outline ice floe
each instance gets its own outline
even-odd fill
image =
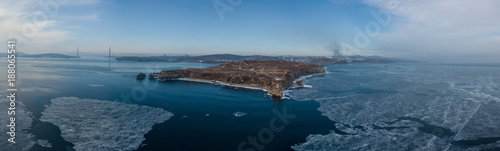
[[[52,144],[47,140],[37,140],[37,144],[43,147],[50,148],[52,147]]]
[[[241,117],[247,115],[247,113],[240,112],[236,112],[232,114],[236,117]]]
[[[59,97],[51,100],[51,104],[43,111],[40,120],[45,122],[49,122],[57,126],[61,129],[61,135],[65,140],[74,144],[74,149],[78,151],[83,150],[133,150],[138,149],[144,139],[144,135],[151,130],[154,124],[161,123],[171,118],[174,114],[159,108],[127,104],[117,102],[71,97]]]
[[[487,74],[495,71],[485,68],[469,70],[446,66],[432,65],[402,65],[399,69],[379,68],[375,65],[356,65],[348,67],[336,66],[337,70],[341,70],[346,72],[333,72],[321,78],[309,79],[308,84],[314,85],[314,88],[294,90],[290,94],[295,100],[304,101],[316,101],[320,103],[319,111],[331,120],[339,123],[335,128],[348,134],[341,134],[333,132],[325,135],[311,134],[304,143],[292,147],[297,150],[466,150],[499,149],[500,139],[500,130],[498,126],[500,119],[499,111],[500,105],[500,92],[498,88],[500,77]],[[481,140],[490,138],[490,142],[479,144],[460,146],[460,142],[467,141]]]
[[[93,87],[103,87],[105,85],[99,84],[88,84],[88,86]]]
[[[19,91],[24,92],[36,92],[51,93],[57,93],[57,91],[51,88],[35,87],[31,87],[33,88],[20,88]]]
[[[2,133],[0,136],[0,150],[5,151],[9,150],[16,151],[29,150],[32,146],[36,144],[36,142],[33,134],[26,132],[26,130],[30,127],[32,123],[32,119],[28,113],[28,112],[23,109],[24,105],[20,102],[16,102],[15,119],[16,119],[15,124],[16,124],[15,131],[15,144],[7,141],[11,136],[5,133],[9,131],[9,127],[5,126],[9,123],[10,115],[8,115],[6,111],[0,114],[0,123],[2,123],[0,130]],[[0,99],[0,109],[8,109],[10,105],[8,104],[11,102],[6,99]]]
[[[485,104],[480,106],[470,119],[463,127],[454,138],[456,140],[474,140],[480,138],[485,138],[500,137],[500,103],[491,103]]]
[[[445,141],[443,140],[434,141],[437,137],[432,135],[421,132],[415,128],[411,128],[409,129],[377,130],[361,131],[355,135],[343,135],[332,133],[325,135],[311,135],[306,138],[307,142],[297,145],[291,147],[295,150],[304,151],[321,151],[344,150],[444,150],[448,147]]]

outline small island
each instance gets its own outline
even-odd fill
[[[233,86],[251,88],[262,89],[268,91],[271,96],[280,98],[283,96],[282,91],[294,86],[302,86],[302,81],[294,82],[301,77],[314,74],[325,73],[324,67],[320,65],[302,63],[285,61],[269,60],[245,60],[247,61],[234,62],[201,69],[196,68],[192,68],[172,70],[165,70],[158,73],[151,73],[148,77],[151,79],[158,79],[159,81],[180,80],[203,82],[208,82],[216,84]],[[138,78],[144,78],[144,73],[139,73]]]

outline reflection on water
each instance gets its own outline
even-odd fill
[[[280,105],[282,103],[283,99],[279,98],[272,98],[274,102],[276,105]]]

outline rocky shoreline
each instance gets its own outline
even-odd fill
[[[283,95],[282,91],[294,86],[302,86],[302,81],[294,81],[304,76],[321,73],[325,73],[324,67],[320,65],[283,61],[267,60],[266,61],[262,60],[257,61],[255,60],[246,60],[248,61],[234,62],[217,66],[200,69],[193,68],[172,70],[167,70],[157,73],[151,73],[148,78],[153,79],[157,79],[160,81],[179,80],[196,81],[210,82],[215,84],[251,88],[267,90],[271,96],[274,97],[281,98]],[[139,73],[136,77],[139,79],[143,79],[146,77],[144,73]]]

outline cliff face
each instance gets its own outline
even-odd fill
[[[307,64],[294,62],[280,61],[244,61],[240,62],[234,62],[213,67],[201,69],[187,68],[189,69],[167,70],[163,71],[157,75],[152,76],[157,76],[160,81],[165,81],[180,78],[190,78],[208,80],[215,82],[221,82],[229,84],[235,84],[266,89],[274,97],[282,97],[282,91],[294,85],[293,81],[302,76],[320,73],[325,73],[324,67],[319,65]]]

